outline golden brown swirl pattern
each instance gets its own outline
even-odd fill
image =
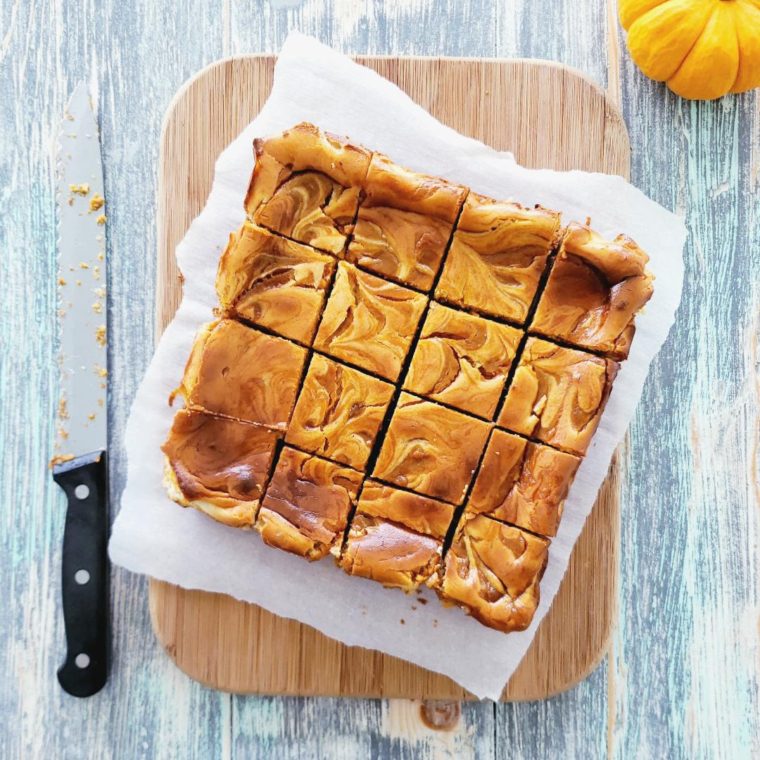
[[[237,419],[285,430],[291,416],[306,355],[306,350],[283,339],[268,335],[231,320],[223,320],[206,326],[198,336],[187,364],[182,384],[178,390],[185,398],[188,406],[201,408]]]
[[[357,512],[352,520],[347,542],[338,563],[347,573],[376,581],[388,587],[397,587],[411,592],[436,572],[440,563],[442,544],[440,540],[414,532],[398,524]]]
[[[395,388],[390,384],[314,353],[298,399],[286,439],[289,443],[359,469],[364,468]]]
[[[331,355],[393,381],[397,379],[426,303],[426,298],[415,292],[361,271],[344,262],[340,261],[335,282],[321,321],[314,346]]]
[[[374,154],[370,165],[365,184],[366,197],[360,206],[352,240],[346,255],[349,260],[374,272],[423,290],[429,290],[438,271],[467,189],[434,177],[420,175],[398,166],[381,154]]]
[[[334,545],[340,546],[350,511],[362,479],[361,473],[317,457],[286,447],[281,452],[273,477],[259,511],[255,527],[267,544],[313,560],[319,559],[327,554]]]
[[[418,394],[456,407],[488,419],[493,417],[522,334],[518,330],[502,324],[437,304],[431,304],[404,383],[404,388]]]
[[[627,358],[635,330],[634,318],[653,294],[653,277],[646,269],[648,255],[626,236],[618,236],[612,241],[607,240],[587,227],[577,224],[570,224],[565,233],[560,250],[539,303],[532,326],[533,330],[546,336],[602,353],[619,360]]]
[[[373,474],[377,478],[416,492],[456,504],[461,504],[490,431],[488,424],[455,411],[402,392],[385,436]]]
[[[361,493],[358,509],[368,515],[381,518],[404,526],[418,533],[443,540],[449,528],[454,514],[454,507],[450,504],[396,488],[370,479],[365,483]]]
[[[269,429],[214,416],[200,411],[183,409],[176,414],[171,429],[162,449],[165,455],[165,483],[171,497],[181,505],[194,507],[221,522],[234,527],[244,527],[252,524],[268,475],[279,435]]]
[[[319,253],[308,247],[274,235],[246,221],[237,234],[231,236],[229,244],[220,260],[216,284],[220,305],[223,310],[270,329],[288,338],[309,344],[313,338],[325,298],[326,289],[336,262],[330,257]]]
[[[505,201],[497,201],[471,192],[464,205],[444,268],[436,290],[436,297],[454,304],[523,324],[527,316],[559,229],[560,218],[558,213],[538,207],[529,210],[516,203]]]
[[[562,515],[563,504],[580,462],[577,457],[496,429],[491,437],[466,508],[467,513],[483,513],[547,537],[555,535]]]
[[[529,337],[511,384],[498,423],[508,429],[580,455],[585,453],[598,425],[618,369],[618,364],[611,360],[577,350],[561,347],[540,339]]]
[[[370,152],[308,124],[300,124],[278,136],[254,142],[256,161],[245,204],[249,219],[264,227],[320,249],[336,254],[342,252],[355,217],[371,156]]]
[[[453,517],[454,509],[451,505],[432,499],[396,489],[373,481],[369,481],[364,485],[339,563],[346,572],[410,591],[416,588],[439,570],[443,539]]]
[[[483,515],[472,517],[465,515],[455,534],[453,542],[445,557],[443,575],[438,586],[438,592],[442,599],[456,604],[487,626],[506,632],[525,629],[530,625],[539,602],[539,584],[547,562],[549,541]]]

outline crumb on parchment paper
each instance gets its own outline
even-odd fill
[[[99,225],[105,225],[107,218],[105,214],[102,214],[96,218],[96,223]]]
[[[102,347],[106,346],[106,325],[101,325],[96,328],[95,337],[98,345]]]
[[[99,194],[95,193],[90,200],[89,205],[90,212],[96,211],[102,208],[105,203],[105,199]]]
[[[80,184],[70,184],[69,187],[70,192],[77,195],[84,196],[88,195],[90,191],[90,187],[88,183],[84,183]]]

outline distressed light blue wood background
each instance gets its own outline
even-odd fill
[[[353,1],[133,0],[0,0],[0,524],[0,758],[155,758],[572,757],[759,757],[760,606],[758,580],[760,354],[760,93],[709,103],[686,103],[638,74],[619,43],[614,14],[605,0],[523,0],[519,2],[436,0]],[[64,647],[58,600],[64,503],[47,472],[57,395],[53,363],[55,236],[51,151],[53,131],[75,81],[87,79],[100,111],[109,211],[109,252],[112,480],[114,504],[124,486],[125,464],[121,441],[129,406],[150,355],[153,338],[156,161],[161,118],[178,86],[202,66],[224,55],[276,50],[293,27],[312,34],[344,52],[550,58],[578,67],[619,98],[632,136],[634,182],[662,204],[686,214],[690,231],[686,288],[678,322],[652,371],[626,447],[619,626],[604,663],[579,687],[546,702],[508,705],[468,704],[453,732],[425,729],[414,702],[281,698],[240,698],[205,690],[177,671],[155,642],[148,619],[146,582],[118,570],[113,574],[114,666],[109,686],[96,697],[81,701],[63,695],[54,678]]]

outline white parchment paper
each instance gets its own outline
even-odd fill
[[[111,561],[134,571],[190,588],[221,592],[262,606],[276,614],[304,622],[345,643],[380,650],[447,675],[479,697],[497,698],[524,654],[553,599],[567,567],[569,555],[591,509],[614,450],[624,434],[638,402],[650,364],[669,332],[680,298],[683,274],[682,251],[686,233],[682,221],[618,177],[592,173],[528,170],[517,165],[510,153],[499,153],[440,124],[391,83],[305,36],[290,34],[278,59],[272,93],[260,114],[220,156],[209,201],[176,251],[185,278],[184,298],[176,316],[163,335],[135,399],[127,429],[128,480],[110,542]],[[591,218],[594,228],[604,235],[629,234],[651,255],[650,267],[656,278],[654,296],[639,318],[630,356],[618,376],[598,430],[569,495],[559,533],[552,543],[549,564],[541,585],[541,604],[528,631],[506,635],[483,627],[456,608],[444,608],[431,593],[428,604],[420,604],[418,598],[342,573],[329,558],[315,564],[265,546],[256,533],[228,528],[170,501],[162,488],[163,457],[159,450],[174,414],[166,398],[179,381],[197,328],[212,317],[216,263],[229,235],[243,220],[242,202],[252,168],[252,139],[279,132],[302,120],[388,154],[399,164],[466,184],[481,193],[561,210],[564,222]]]

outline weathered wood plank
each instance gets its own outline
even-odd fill
[[[634,181],[658,201],[686,212],[691,239],[687,249],[685,293],[676,326],[655,365],[631,431],[631,447],[623,503],[621,620],[616,649],[617,704],[613,740],[622,757],[643,746],[656,747],[663,756],[709,756],[744,757],[758,751],[758,506],[758,305],[760,301],[760,247],[756,163],[751,135],[758,135],[757,94],[707,103],[686,103],[644,78],[627,62],[623,74],[627,119],[632,131]]]
[[[298,758],[333,758],[337,760],[400,758],[411,760],[478,758],[484,760],[494,757],[494,728],[493,705],[464,703],[461,715],[451,730],[436,730],[425,725],[420,718],[421,703],[407,700],[346,700],[330,698],[237,698],[235,702],[233,749],[235,757],[287,760]]]
[[[155,159],[162,113],[174,90],[193,70],[221,54],[221,40],[211,17],[200,35],[191,30],[204,11],[199,2],[178,14],[170,3],[62,3],[41,1],[0,4],[0,277],[5,295],[0,301],[0,430],[2,515],[0,575],[4,613],[0,618],[0,638],[4,668],[0,694],[0,756],[7,758],[69,757],[210,756],[220,752],[229,724],[229,697],[202,690],[175,671],[153,640],[146,608],[146,582],[116,570],[113,578],[114,668],[108,688],[88,701],[67,697],[56,684],[56,669],[63,657],[64,638],[59,606],[60,549],[65,503],[47,470],[57,395],[53,357],[55,298],[55,227],[51,160],[52,137],[72,87],[79,78],[90,81],[100,109],[108,197],[112,392],[110,404],[113,500],[123,487],[124,466],[119,443],[132,394],[149,358],[152,330]],[[174,53],[167,56],[167,40],[173,40]]]

